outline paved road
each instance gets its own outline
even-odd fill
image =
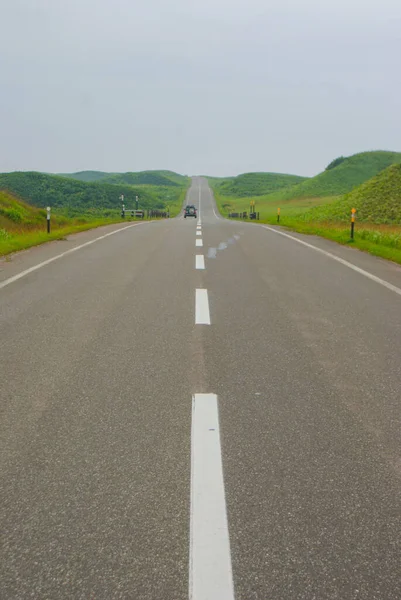
[[[138,599],[195,600],[401,599],[400,552],[401,443],[400,439],[401,319],[401,268],[322,240],[295,235],[288,237],[259,225],[229,222],[217,217],[207,182],[195,177],[188,200],[200,206],[200,223],[183,218],[125,228],[127,224],[85,233],[19,255],[12,260],[0,262],[0,365],[1,375],[0,458],[1,599]]]

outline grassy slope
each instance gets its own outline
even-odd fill
[[[258,196],[268,194],[285,187],[293,186],[307,179],[301,176],[273,173],[262,173],[248,173],[242,174],[236,177],[217,179],[219,178],[210,178],[214,188],[221,194],[225,196],[244,197]]]
[[[69,218],[61,214],[52,214],[51,223],[51,233],[47,235],[46,211],[32,206],[20,200],[7,192],[0,191],[0,256],[16,251],[34,246],[50,240],[61,239],[69,234],[87,229],[93,228],[121,220],[118,213],[106,218],[99,215],[89,215]]]
[[[377,174],[392,164],[401,162],[401,153],[382,151],[375,151],[356,154],[347,158],[340,164],[332,169],[324,171],[316,176],[288,189],[283,190],[271,195],[270,199],[276,201],[291,200],[289,199],[335,196],[345,194]]]
[[[185,175],[182,175],[172,171],[166,170],[160,170],[156,172],[163,176],[168,178],[175,182],[180,184],[189,186],[191,178]]]
[[[255,198],[257,211],[260,211],[261,222],[277,224],[277,207],[281,206],[281,215],[280,224],[298,232],[322,236],[342,244],[352,243],[356,248],[401,264],[401,164],[392,164],[345,195],[338,197],[305,197],[279,198],[274,194]],[[401,153],[378,153],[374,152],[356,156],[335,167],[332,171],[340,170],[340,184],[344,176],[343,168],[349,183],[351,174],[355,182],[355,172],[367,174],[367,167],[376,169],[386,162],[401,161]],[[216,200],[222,214],[227,216],[230,210],[242,211],[249,210],[249,198],[228,198],[215,191]],[[352,207],[357,208],[357,219],[354,242],[350,240],[350,212]],[[349,171],[351,162],[353,174]]]
[[[183,178],[181,185],[164,186],[142,185],[135,186],[94,183],[87,183],[66,178],[38,173],[18,173],[0,174],[0,255],[37,245],[50,240],[62,238],[71,233],[121,221],[119,194],[124,193],[126,209],[135,207],[135,195],[139,195],[139,208],[153,208],[164,209],[168,207],[171,218],[181,211],[190,179]],[[46,212],[43,208],[48,205],[52,206],[51,235],[46,233]]]
[[[249,211],[250,199],[255,200],[256,211],[260,212],[262,218],[267,218],[277,214],[277,207],[280,206],[282,216],[297,216],[304,212],[306,220],[349,220],[349,213],[353,203],[358,210],[358,218],[377,223],[390,223],[397,219],[401,219],[401,209],[398,205],[399,191],[399,165],[391,166],[397,158],[401,163],[401,153],[389,152],[370,152],[355,155],[346,159],[339,165],[299,184],[276,193],[248,198],[238,194],[230,196],[223,194],[217,180],[210,180],[219,206],[225,215],[231,211]],[[357,180],[364,177],[364,181],[359,187],[354,185]],[[373,172],[373,176],[368,178],[368,174]],[[345,187],[345,195],[341,194]],[[348,190],[352,187],[353,191]]]
[[[313,208],[328,204],[338,199],[338,197],[316,198],[308,198],[282,201],[278,202],[271,199],[270,195],[250,198],[245,198],[225,197],[215,190],[214,195],[220,211],[225,217],[231,212],[250,212],[250,199],[255,200],[255,211],[260,213],[261,220],[277,216],[277,207],[280,206],[282,216],[297,216],[301,213],[308,211]]]
[[[139,204],[141,208],[162,208],[166,205],[164,198],[169,195],[175,198],[180,195],[181,189],[177,187],[174,193],[170,187],[161,188],[154,186],[146,186],[116,185],[104,183],[88,183],[58,176],[47,175],[35,172],[16,172],[0,174],[0,189],[7,190],[32,205],[42,207],[49,205],[53,207],[62,207],[66,206],[84,211],[94,208],[120,208],[119,194],[124,194],[126,206],[134,206],[135,196],[139,195]]]
[[[111,175],[103,179],[102,182],[113,184],[134,185],[141,185],[170,186],[179,186],[180,184],[164,176],[157,173],[146,172],[140,173],[124,173]]]
[[[17,230],[22,227],[26,229],[37,227],[39,224],[43,224],[44,219],[46,219],[46,211],[33,207],[26,203],[19,200],[11,194],[4,191],[0,191],[0,229],[11,231]]]
[[[323,216],[325,209],[330,210],[333,199],[328,198],[324,199],[313,199],[288,201],[284,203],[280,203],[282,207],[281,212],[280,225],[292,230],[309,235],[317,235],[346,245],[351,243],[357,248],[375,255],[401,264],[401,225],[383,225],[372,223],[361,223],[357,221],[354,242],[350,241],[350,219],[336,222],[324,220],[312,220],[308,217],[315,211],[319,211],[319,216]],[[277,224],[277,212],[276,203],[271,202],[263,207],[258,223]],[[226,217],[228,213],[226,199],[215,194],[216,202],[221,214]],[[249,207],[245,204],[243,209],[235,205],[237,211],[249,210]],[[317,204],[316,209],[310,208],[313,204]]]
[[[170,171],[147,171],[119,173],[111,173],[96,171],[83,171],[78,173],[66,174],[61,174],[61,176],[72,179],[88,182],[98,182],[123,185],[144,185],[167,186],[181,186],[187,183],[186,177]]]
[[[113,174],[113,173],[104,172],[98,171],[80,171],[82,172],[70,173],[72,174],[66,173],[61,173],[56,175],[60,175],[59,176],[85,182],[94,182],[98,181],[99,182]]]
[[[323,207],[318,207],[305,213],[304,219],[308,221],[349,221],[351,208],[357,208],[357,220],[372,223],[392,224],[401,222],[401,163],[389,167],[351,192],[345,195],[338,201]]]

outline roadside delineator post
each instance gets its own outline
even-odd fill
[[[356,209],[354,208],[352,208],[351,213],[351,239],[354,239],[354,233],[355,221],[355,217]]]
[[[50,231],[50,216],[51,208],[49,205],[47,208],[47,218],[46,216],[47,222],[47,232],[49,235]]]
[[[277,221],[279,224],[280,220],[280,208],[277,208]]]
[[[257,217],[257,215],[255,205],[255,200],[251,200],[250,203],[250,219],[256,219]]]

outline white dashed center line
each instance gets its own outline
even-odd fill
[[[196,255],[196,269],[200,269],[201,270],[205,269],[205,266],[204,255]]]
[[[234,600],[234,591],[224,486],[217,398],[216,394],[195,394],[193,398],[192,413],[191,457],[191,491],[190,536],[189,600]]]
[[[201,239],[196,239],[196,247],[203,247],[203,240]]]
[[[210,314],[209,307],[208,294],[207,289],[196,289],[195,308],[195,324],[203,324],[210,325]]]
[[[199,230],[197,230],[196,233],[197,236],[201,236],[202,234],[203,233]]]

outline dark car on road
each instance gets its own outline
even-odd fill
[[[193,205],[187,205],[184,210],[184,218],[191,217],[197,217],[197,210],[195,206]]]

